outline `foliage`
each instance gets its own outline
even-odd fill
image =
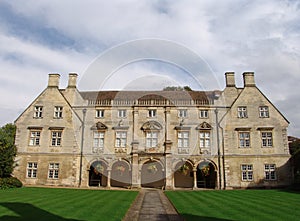
[[[231,190],[221,191],[213,190],[211,191],[167,191],[166,194],[183,218],[190,221],[197,220],[241,220],[245,221],[260,220],[268,221],[285,220],[299,220],[300,214],[300,196],[299,192],[286,191],[282,190]]]
[[[294,183],[293,188],[300,189],[300,139],[295,139],[294,141],[289,144],[289,147],[291,155],[292,155],[291,160],[292,164],[294,168]]]
[[[192,89],[188,86],[181,87],[179,86],[168,86],[164,88],[163,87],[163,91],[192,91]]]
[[[19,188],[17,187],[22,187],[22,182],[16,178],[14,177],[7,177],[5,178],[0,178],[0,189],[15,188],[15,187]]]
[[[150,173],[155,174],[158,170],[155,164],[150,164],[152,165],[147,166],[147,171]]]
[[[201,168],[201,172],[202,172],[204,176],[209,176],[210,166],[208,165],[206,165]]]
[[[189,166],[185,164],[183,165],[179,168],[179,170],[182,174],[187,175],[189,172]]]
[[[16,126],[12,124],[6,124],[6,125],[0,128],[0,178],[6,177],[10,177],[12,172],[13,172],[14,166],[14,158],[16,155],[16,149],[15,142]]]
[[[26,187],[24,188],[1,190],[0,193],[0,220],[10,220],[27,221],[31,220],[56,221],[72,221],[78,220],[100,221],[98,220],[109,221],[122,220],[133,201],[139,192],[134,191],[92,190],[57,188],[32,188]]]
[[[103,165],[99,163],[98,163],[94,169],[94,171],[96,174],[100,174],[98,173],[103,174],[105,169]]]

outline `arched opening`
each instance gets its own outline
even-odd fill
[[[174,180],[174,186],[178,188],[192,188],[193,186],[193,168],[191,164],[187,161],[185,162],[181,162],[177,163],[175,167]]]
[[[89,186],[103,186],[103,187],[107,186],[107,167],[105,163],[101,161],[94,161],[90,167],[89,174]]]
[[[113,164],[111,172],[111,186],[116,187],[127,187],[131,186],[131,169],[128,163],[124,161],[118,161]]]
[[[163,168],[161,164],[159,162],[150,160],[143,164],[141,172],[141,186],[144,187],[157,188],[161,188],[165,185],[165,181]]]
[[[200,163],[199,164],[197,167],[197,187],[200,188],[209,188],[214,189],[216,186],[217,172],[215,167],[213,163],[208,161],[204,161]]]

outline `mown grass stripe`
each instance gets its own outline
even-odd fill
[[[233,190],[231,191],[187,191],[183,192],[184,197],[177,197],[183,194],[179,192],[166,192],[167,195],[182,215],[188,220],[193,220],[210,219],[241,220],[294,220],[300,216],[300,211],[295,209],[300,207],[300,193],[287,192],[276,190]],[[182,203],[184,198],[185,204]]]
[[[137,195],[137,192],[131,191],[116,191],[86,190],[64,189],[38,188],[20,188],[22,189],[6,190],[0,190],[0,221],[3,217],[8,220],[13,218],[9,218],[18,214],[22,217],[17,219],[21,221],[30,220],[39,220],[38,215],[43,216],[41,220],[47,221],[50,220],[62,220],[66,219],[85,220],[109,220],[121,220],[122,218]]]

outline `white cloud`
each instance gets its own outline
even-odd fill
[[[300,117],[294,114],[293,105],[288,105],[300,100],[296,95],[300,93],[298,85],[300,68],[300,3],[296,1],[283,1],[261,0],[194,1],[190,0],[178,1],[140,1],[136,0],[122,1],[89,1],[69,0],[64,1],[54,0],[50,1],[44,0],[11,1],[5,0],[0,5],[0,9],[5,6],[4,21],[0,26],[0,82],[2,92],[7,94],[1,98],[1,106],[16,108],[25,108],[45,86],[48,72],[56,72],[63,73],[62,86],[66,84],[66,72],[77,72],[81,75],[94,57],[111,47],[126,41],[143,38],[160,38],[174,41],[191,49],[209,63],[216,75],[219,82],[224,82],[224,71],[235,71],[238,85],[242,86],[242,79],[240,74],[245,71],[255,71],[257,84],[275,104],[286,114],[288,119],[295,125],[300,121]],[[144,73],[136,76],[141,78],[146,73],[150,75],[159,69],[141,65],[133,68],[125,68],[119,72],[132,70],[138,73]],[[300,126],[293,126],[289,133],[300,136]],[[162,71],[166,77],[168,73],[167,69]],[[0,123],[5,123],[5,119],[0,119]],[[134,81],[131,76],[128,81]],[[22,102],[12,102],[17,99]]]

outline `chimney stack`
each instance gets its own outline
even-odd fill
[[[251,87],[256,86],[255,83],[254,76],[254,72],[245,72],[243,73],[244,87],[249,87],[249,86]]]
[[[235,84],[235,73],[233,72],[227,72],[225,73],[226,83],[226,87],[233,87],[237,86]]]
[[[78,77],[77,73],[69,73],[68,88],[76,88],[77,80],[77,75]]]
[[[48,86],[49,87],[54,87],[58,88],[59,87],[60,75],[56,73],[51,73],[50,75],[49,73]]]

